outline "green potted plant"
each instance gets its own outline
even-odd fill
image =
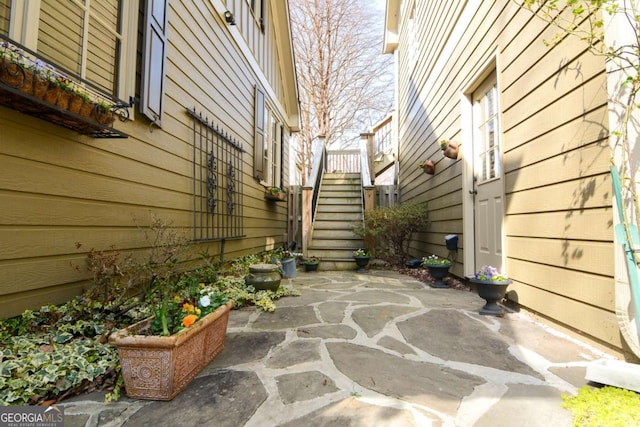
[[[370,254],[364,249],[358,249],[353,252],[353,256],[357,266],[358,267],[357,272],[360,273],[366,273],[367,271],[366,267],[370,260]]]
[[[449,269],[451,266],[451,261],[448,259],[440,257],[434,254],[433,254],[428,257],[423,257],[422,261],[422,265],[428,269],[429,273],[435,280],[430,286],[434,288],[448,288],[448,286],[443,280],[448,274]]]
[[[319,266],[320,261],[319,257],[311,256],[309,257],[304,260],[305,271],[309,272],[313,272],[317,271]]]
[[[475,286],[476,291],[481,298],[485,299],[486,303],[480,311],[481,315],[491,315],[500,317],[504,315],[504,310],[496,303],[504,298],[509,284],[511,283],[511,279],[494,267],[485,265],[468,280]]]

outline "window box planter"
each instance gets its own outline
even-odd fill
[[[271,201],[285,201],[286,197],[286,193],[282,190],[276,187],[267,187],[265,191],[265,199]]]
[[[0,105],[96,138],[125,138],[129,136],[111,127],[117,115],[125,122],[128,118],[128,112],[125,107],[131,106],[120,102],[115,103],[107,97],[96,91],[84,92],[90,83],[81,80],[71,81],[66,76],[72,73],[59,74],[56,66],[44,63],[37,54],[15,43],[0,39]],[[94,101],[89,93],[94,97]]]

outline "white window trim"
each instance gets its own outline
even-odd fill
[[[121,52],[119,60],[118,77],[119,84],[115,94],[120,100],[128,101],[129,97],[135,97],[135,80],[136,76],[135,69],[136,60],[137,38],[138,0],[127,0],[122,3],[122,39],[128,41],[121,44]],[[37,52],[41,0],[12,0],[9,34],[10,38],[32,50]],[[133,109],[130,109],[130,118],[133,119]]]

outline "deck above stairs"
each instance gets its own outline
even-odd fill
[[[321,183],[316,213],[310,242],[307,251],[307,256],[316,256],[322,260],[319,267],[323,270],[342,270],[355,269],[353,258],[353,251],[364,247],[363,240],[354,234],[352,230],[362,223],[363,215],[362,188],[360,173],[325,173]]]

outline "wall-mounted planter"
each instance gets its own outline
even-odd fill
[[[429,160],[428,160],[424,162],[423,162],[421,167],[422,167],[424,173],[426,174],[433,175],[435,172],[435,164],[433,161]]]
[[[284,201],[286,198],[286,193],[283,191],[279,189],[273,188],[267,188],[265,191],[265,199],[271,201]]]
[[[440,142],[441,148],[445,157],[456,160],[460,158],[460,152],[459,148],[460,144],[454,141],[447,141],[445,140]]]

